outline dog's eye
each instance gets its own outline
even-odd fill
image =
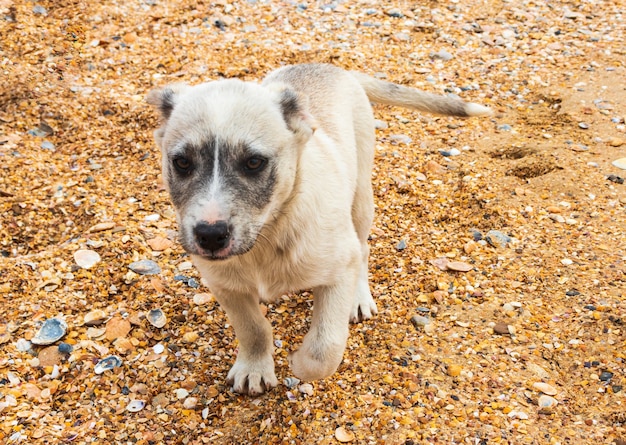
[[[190,170],[192,165],[190,160],[184,157],[179,157],[173,158],[173,164],[177,171],[181,173],[188,173]]]
[[[244,170],[248,173],[256,173],[262,170],[266,163],[266,160],[263,158],[255,156],[249,158],[245,161],[243,166]]]

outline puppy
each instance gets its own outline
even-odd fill
[[[161,112],[163,125],[153,133],[162,153],[163,178],[177,213],[181,242],[233,325],[239,344],[238,356],[226,379],[236,392],[258,395],[278,384],[274,369],[272,330],[258,303],[272,301],[289,291],[313,289],[314,305],[310,329],[299,348],[288,357],[294,374],[303,380],[321,379],[334,373],[341,362],[349,332],[349,323],[371,318],[378,311],[368,285],[368,235],[372,224],[374,207],[371,178],[375,139],[371,102],[401,106],[445,115],[476,116],[489,114],[488,108],[449,97],[433,95],[325,64],[307,64],[283,67],[269,74],[261,84],[226,79],[193,86],[176,84],[149,92],[147,101]]]

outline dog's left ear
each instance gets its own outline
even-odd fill
[[[307,139],[313,134],[317,126],[314,117],[308,111],[308,98],[301,94],[285,86],[280,92],[279,104],[284,118],[288,128],[298,136]]]
[[[161,113],[165,120],[168,120],[176,104],[178,95],[185,90],[188,86],[182,83],[177,83],[153,90],[149,92],[146,98],[146,101],[157,108]]]

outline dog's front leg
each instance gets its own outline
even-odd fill
[[[300,348],[289,356],[293,373],[301,379],[310,381],[324,378],[334,373],[342,360],[349,332],[349,320],[355,294],[357,273],[347,273],[346,279],[334,285],[318,287],[313,290],[314,296],[314,304],[312,320],[310,330],[306,335]]]
[[[227,377],[227,383],[232,385],[234,391],[252,396],[261,394],[278,384],[274,369],[272,333],[271,325],[262,313],[257,300],[251,296],[216,292],[216,298],[227,314],[235,330],[239,343],[239,350],[236,360]]]

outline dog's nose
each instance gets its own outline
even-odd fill
[[[197,242],[201,248],[207,251],[215,252],[225,247],[228,243],[230,239],[230,233],[228,225],[225,221],[217,221],[216,223],[208,224],[203,222],[196,225],[194,229],[194,232]]]

